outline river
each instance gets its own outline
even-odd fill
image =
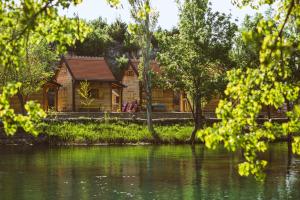
[[[50,200],[68,199],[72,200],[79,199],[85,200],[94,199],[160,199],[164,200],[199,199],[211,200],[216,199],[258,200],[283,199],[300,199],[300,157],[288,155],[287,144],[278,143],[270,145],[270,150],[261,156],[270,162],[266,171],[266,180],[262,183],[258,182],[251,178],[240,177],[237,172],[237,164],[242,161],[241,153],[228,153],[225,149],[209,150],[201,145],[193,147],[186,145],[168,146],[105,146],[83,147],[0,147],[0,200],[16,200],[20,199],[33,200],[52,199]]]

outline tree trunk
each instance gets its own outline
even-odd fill
[[[151,72],[151,68],[150,64],[151,56],[151,39],[150,22],[150,18],[149,14],[148,14],[145,21],[145,25],[144,46],[142,51],[143,53],[143,74],[144,86],[146,95],[147,123],[148,131],[152,134],[153,138],[158,142],[159,138],[153,127],[152,114],[152,91]]]
[[[199,148],[200,152],[198,153],[196,152],[195,145],[191,145],[192,157],[194,161],[194,166],[195,178],[194,180],[195,184],[193,184],[193,191],[194,199],[203,199],[203,195],[197,191],[201,191],[202,180],[205,176],[202,175],[204,155],[205,148],[202,144]]]
[[[26,113],[25,106],[25,102],[22,94],[18,91],[18,93],[17,94],[20,105],[21,114],[25,115]]]
[[[201,99],[200,95],[197,94],[194,101],[195,103],[194,124],[194,129],[191,135],[190,140],[190,142],[193,146],[195,142],[195,140],[196,134],[199,129],[203,128],[203,119],[202,112]]]
[[[290,174],[290,170],[292,162],[292,145],[293,137],[291,133],[288,133],[287,138],[288,154],[287,170],[287,174]],[[287,99],[286,101],[287,107],[287,112],[290,112],[292,109],[290,105],[290,103]]]
[[[149,82],[151,79],[152,78],[146,75],[145,81],[146,97],[147,102],[146,103],[147,120],[147,124],[149,132],[151,133],[155,140],[156,138],[157,140],[157,134],[156,134],[153,126],[152,115],[152,91],[151,86]]]
[[[267,107],[267,115],[269,121],[271,118],[271,109],[269,104]]]
[[[189,98],[188,100],[188,96],[186,99],[190,108],[190,110],[192,113],[194,120],[195,118],[195,114],[192,104],[191,105]]]
[[[288,149],[288,153],[287,151],[288,155],[287,168],[287,173],[289,176],[292,162],[292,138],[289,134],[288,136],[288,145],[287,143]]]
[[[289,132],[287,137],[288,149],[288,155],[290,159],[290,155],[292,151],[292,140],[293,140],[291,132],[290,134]],[[290,105],[290,103],[287,99],[286,101],[287,108],[287,112],[290,112],[292,109]]]
[[[288,100],[286,101],[287,109],[288,112],[292,110],[292,108],[289,101]]]

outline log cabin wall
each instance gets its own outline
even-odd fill
[[[127,86],[123,89],[123,103],[131,102],[137,100],[139,104],[140,102],[140,82],[137,75],[132,68],[131,64],[128,69],[124,72],[124,75],[121,83]]]
[[[112,86],[112,112],[121,112],[122,108],[122,96],[123,88],[121,87],[116,87]]]
[[[217,97],[216,97],[212,99],[207,103],[205,104],[203,110],[206,112],[215,112],[215,111],[218,106],[219,102],[219,98]]]
[[[136,72],[137,70],[132,69],[134,68],[130,64],[127,70],[125,70],[122,81],[122,85],[123,84],[127,86],[123,89],[123,95],[122,100],[123,98],[122,104],[130,102],[129,103],[134,101],[137,100],[139,105],[143,107],[145,107],[145,93],[143,92],[143,88],[141,88],[141,83]],[[153,104],[162,104],[166,107],[166,111],[169,112],[176,111],[180,111],[180,106],[178,101],[178,105],[174,105],[174,92],[171,90],[166,90],[158,88],[153,88],[152,94]]]
[[[180,96],[180,112],[190,112],[190,111],[188,103],[186,99],[186,95],[185,93],[181,93]]]
[[[171,90],[170,89],[166,90],[158,88],[153,88],[152,91],[152,100],[153,104],[161,104],[165,105],[167,110],[165,111],[170,112],[175,111],[174,98],[174,92]]]
[[[120,108],[121,109],[118,101],[116,101],[120,99],[120,96],[116,95],[113,91],[112,93],[112,100],[111,98],[112,104],[112,112],[120,112]]]
[[[61,68],[58,72],[58,73],[56,77],[56,82],[62,85],[58,92],[58,106],[57,104],[58,111],[62,111],[64,112],[68,111],[72,111],[72,76],[67,68],[65,64],[62,64]]]
[[[203,112],[214,113],[215,113],[216,107],[217,109],[219,102],[219,98],[217,97],[215,97],[210,100],[210,101],[205,104],[204,103]],[[191,112],[190,106],[187,101],[186,98],[186,94],[184,93],[182,93],[180,99],[180,111],[183,112]],[[190,102],[191,104],[193,103],[191,102]]]
[[[43,89],[41,89],[41,90],[31,95],[26,99],[24,99],[25,104],[27,100],[28,101],[35,101],[35,102],[40,104],[41,108],[45,109],[45,105],[43,104],[45,104]],[[21,113],[20,103],[18,98],[16,95],[14,96],[10,99],[10,104],[12,108],[13,108],[16,113]]]
[[[176,94],[177,93],[170,89],[164,90],[166,89],[156,88],[152,88],[152,104],[155,108],[156,105],[161,105],[165,106],[166,110],[163,111],[166,112],[183,112],[180,107],[180,96],[176,97],[178,98],[177,101],[179,102],[176,102],[175,96]],[[146,104],[146,96],[145,92],[142,92],[141,104],[143,109],[145,110]]]
[[[80,82],[76,80],[75,87],[75,111],[92,111],[111,112],[112,110],[112,85],[111,83],[97,82],[89,82],[90,84],[91,93],[93,101],[92,101],[91,105],[87,107],[80,102],[82,102],[82,98],[79,94],[78,90],[80,89]]]
[[[21,113],[21,110],[19,100],[17,96],[12,96],[14,97],[10,98],[10,104],[12,108],[13,108],[16,113]]]

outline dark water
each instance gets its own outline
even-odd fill
[[[196,146],[195,150],[188,146],[140,146],[118,147],[91,147],[57,148],[44,149],[38,148],[19,148],[13,147],[0,150],[0,200],[7,199],[11,200],[24,199],[33,200],[38,199],[81,199],[85,200],[94,199],[166,199],[170,200],[179,199],[247,199],[251,200],[288,199],[300,200],[300,158],[293,156],[289,158],[286,144],[276,144],[271,146],[271,150],[264,155],[265,159],[269,160],[270,164],[267,170],[267,177],[264,183],[257,183],[254,179],[241,177],[237,175],[236,165],[240,160],[240,153],[230,154],[221,149],[213,151],[206,149],[202,146]]]

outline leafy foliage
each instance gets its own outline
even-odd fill
[[[120,5],[120,0],[106,0],[110,5],[115,7],[119,5]]]
[[[128,26],[126,23],[118,19],[110,25],[104,20],[102,18],[98,18],[87,23],[92,30],[86,37],[83,41],[76,41],[76,43],[68,48],[69,53],[81,56],[99,56],[104,57],[111,67],[113,72],[117,79],[121,80],[124,69],[123,63],[118,62],[126,57],[127,58],[137,58],[139,49],[138,44],[133,39],[130,35],[127,28]]]
[[[97,143],[101,142],[110,143],[128,143],[151,142],[155,142],[155,141],[145,125],[141,125],[129,122],[116,121],[118,122],[109,122],[105,123],[101,122],[73,123],[75,122],[53,123],[45,124],[43,128],[45,133],[50,136],[54,136],[58,138],[62,141],[69,143],[76,142],[82,142]],[[157,132],[163,143],[185,143],[189,136],[190,131],[192,130],[192,126],[189,124],[184,125],[180,124],[176,124],[172,125],[157,125]]]
[[[158,13],[151,7],[151,0],[127,0],[131,7],[131,15],[135,23],[129,24],[128,28],[129,32],[134,39],[138,42],[141,52],[141,56],[139,66],[142,76],[143,85],[146,96],[147,121],[148,129],[155,139],[159,139],[153,127],[152,116],[152,75],[153,75],[150,64],[151,60],[152,46],[151,42],[153,37],[153,33],[157,22]],[[115,2],[111,2],[112,5],[116,5]]]
[[[25,104],[25,108],[28,114],[28,115],[25,116],[20,114],[15,114],[14,110],[10,107],[9,99],[14,95],[15,95],[21,86],[20,82],[15,84],[10,83],[6,85],[8,86],[2,88],[2,93],[0,97],[0,117],[2,120],[5,132],[9,135],[12,135],[17,131],[18,127],[19,127],[23,128],[26,132],[30,132],[34,135],[38,134],[36,127],[37,125],[40,121],[40,119],[46,117],[46,113],[40,108],[40,106],[31,101],[29,101]]]
[[[91,31],[86,37],[83,41],[76,41],[75,45],[69,47],[68,49],[71,53],[75,53],[76,55],[85,56],[99,56],[112,57],[116,55],[121,57],[124,53],[129,57],[133,56],[138,49],[137,45],[131,38],[127,29],[127,24],[118,19],[110,25],[104,20],[102,18],[98,18],[98,19],[87,22],[88,25],[91,29]]]
[[[28,49],[33,44],[38,43],[43,40],[47,44],[54,44],[57,52],[62,52],[65,50],[65,46],[74,43],[76,39],[80,39],[84,37],[89,30],[82,21],[74,19],[69,19],[65,17],[59,16],[58,11],[59,7],[65,9],[72,5],[76,5],[82,1],[78,0],[28,0],[8,1],[0,0],[0,64],[2,71],[18,72],[15,74],[19,75],[18,70],[22,71],[25,63],[26,64],[34,65],[35,59],[26,59],[26,63],[23,59],[30,55]],[[8,84],[8,87],[4,87],[1,97],[1,120],[2,120],[7,133],[12,134],[16,131],[18,126],[23,127],[28,132],[36,133],[34,123],[38,117],[43,117],[44,115],[40,108],[32,102],[29,102],[24,106],[27,111],[27,116],[16,115],[9,106],[9,98],[22,88],[18,82],[16,85],[12,84]]]
[[[232,56],[235,61],[238,65],[237,67],[245,69],[248,67],[258,68],[259,64],[259,53],[261,45],[263,38],[261,34],[258,34],[256,27],[261,19],[263,19],[263,15],[259,14],[257,14],[253,17],[247,15],[244,20],[240,28],[238,33],[235,38],[235,43],[233,47],[232,54]],[[245,40],[243,35],[248,34],[246,33],[250,31],[253,33],[252,38],[254,39],[250,40]]]
[[[169,35],[166,31],[157,35],[160,45],[160,51],[158,57],[166,77],[165,79],[170,81],[167,84],[172,88],[186,92],[192,100],[195,123],[195,129],[190,140],[194,140],[195,132],[203,126],[201,120],[203,117],[203,104],[211,99],[218,91],[222,91],[221,86],[224,81],[224,72],[233,66],[230,57],[230,52],[233,43],[233,39],[237,26],[230,22],[230,16],[212,11],[208,4],[208,1],[202,0],[186,0],[180,9],[180,14],[179,33]]]
[[[53,48],[42,39],[39,41],[35,40],[33,41],[29,39],[26,49],[26,53],[22,58],[20,54],[20,62],[18,68],[9,68],[2,66],[0,69],[1,84],[4,85],[11,82],[18,82],[22,83],[18,90],[17,95],[19,99],[22,113],[24,114],[24,106],[29,96],[33,94],[42,90],[42,86],[54,75],[55,65],[58,59],[58,55],[54,52]]]
[[[108,45],[108,43],[111,39],[107,32],[108,32],[108,24],[102,18],[98,18],[87,23],[90,28],[91,28],[91,32],[87,35],[83,41],[76,41],[76,43],[68,48],[70,52],[80,56],[103,56]]]
[[[278,109],[286,105],[297,104],[299,97],[300,86],[299,79],[294,77],[294,73],[299,67],[299,54],[300,48],[299,44],[300,12],[300,6],[299,1],[291,0],[278,1],[278,8],[273,18],[264,19],[260,19],[255,29],[242,34],[245,41],[252,41],[262,37],[260,48],[259,57],[259,67],[249,66],[245,69],[238,68],[228,72],[229,83],[225,92],[228,97],[221,101],[216,112],[220,122],[211,127],[199,132],[199,137],[205,142],[208,147],[213,148],[219,144],[223,144],[228,150],[233,151],[241,148],[246,162],[239,164],[239,173],[244,176],[253,175],[259,180],[263,180],[264,176],[263,170],[267,163],[263,160],[258,160],[258,153],[266,151],[269,142],[280,136],[289,136],[299,131],[299,107],[295,105],[293,111],[287,113],[289,121],[281,125],[268,121],[260,125],[256,120],[264,106],[272,106]],[[293,152],[299,153],[299,139],[294,137]],[[240,1],[238,2],[244,5],[252,4],[252,7],[257,1]],[[258,4],[268,4],[272,5],[276,1],[258,1]]]
[[[92,103],[94,100],[91,95],[90,90],[91,90],[90,85],[91,84],[87,81],[82,81],[81,83],[80,81],[80,86],[78,90],[78,94],[80,95],[81,99],[80,103],[87,107],[89,107]]]
[[[130,24],[128,28],[131,35],[135,36],[135,38],[138,42],[141,50],[141,56],[139,66],[142,76],[142,81],[146,98],[147,122],[149,132],[153,135],[154,139],[159,139],[153,127],[152,116],[152,79],[153,73],[150,65],[151,59],[152,45],[151,43],[153,36],[154,29],[157,23],[158,14],[152,7],[151,9],[150,0],[129,0],[131,7],[131,15],[135,22],[134,24]]]

